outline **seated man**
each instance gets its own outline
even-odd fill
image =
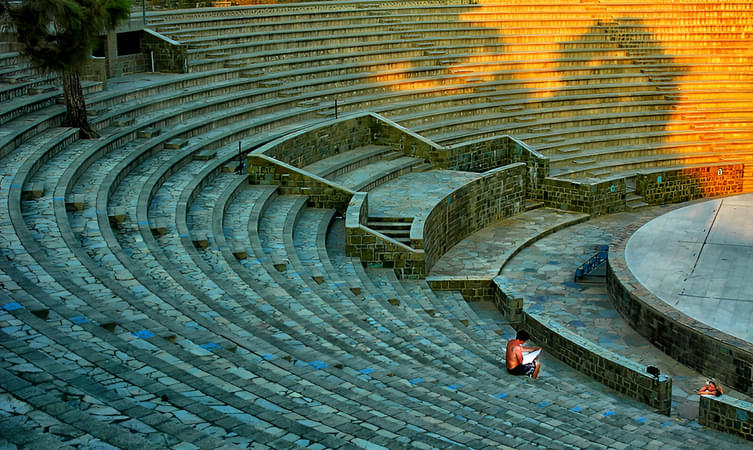
[[[527,375],[536,380],[541,366],[539,359],[540,353],[530,362],[524,363],[524,352],[529,352],[541,350],[541,347],[523,347],[523,344],[529,339],[529,335],[524,329],[517,332],[516,338],[509,341],[506,350],[506,366],[509,373],[515,375]]]

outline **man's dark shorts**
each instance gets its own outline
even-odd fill
[[[512,369],[508,369],[508,372],[513,375],[527,375],[529,376],[533,374],[535,370],[535,362],[531,362],[533,363],[521,364]]]

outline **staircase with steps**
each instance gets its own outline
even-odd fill
[[[410,246],[410,231],[413,220],[413,218],[396,217],[369,217],[368,222],[368,227],[405,245]]]
[[[464,32],[441,31],[441,24],[458,22],[456,9],[481,9],[480,5],[358,5],[342,8],[323,3],[299,12],[287,5],[264,5],[263,21],[310,27],[323,22],[297,19],[319,15],[357,20],[391,17],[396,36],[422,37],[422,43],[393,42],[390,47],[409,45],[400,69],[391,69],[401,83],[376,82],[358,66],[316,68],[303,65],[328,58],[327,52],[350,54],[318,41],[312,48],[325,52],[316,60],[302,48],[266,43],[269,60],[289,64],[286,51],[300,51],[301,66],[265,67],[266,84],[239,75],[257,70],[225,65],[259,58],[211,45],[192,54],[212,54],[216,70],[186,75],[146,74],[118,79],[104,92],[86,92],[101,139],[80,141],[73,130],[57,127],[64,112],[53,91],[29,96],[18,91],[0,106],[3,131],[0,141],[0,217],[0,290],[0,447],[63,448],[294,448],[433,448],[744,447],[742,440],[699,428],[692,421],[667,419],[548,358],[539,381],[510,377],[500,363],[505,341],[515,333],[495,312],[467,304],[457,292],[432,292],[424,282],[398,281],[393,272],[364,268],[361,261],[344,256],[344,221],[333,211],[306,207],[307,198],[279,195],[276,186],[251,186],[245,177],[223,169],[242,152],[316,121],[336,97],[346,112],[370,109],[421,116],[455,103],[482,103],[489,92],[503,93],[505,84],[465,86],[461,71],[455,79],[446,66],[424,68],[425,61],[473,62]],[[334,170],[317,173],[364,189],[408,171],[430,169],[428,163],[385,148],[371,148],[343,157]],[[151,18],[194,40],[217,13],[229,24],[245,9],[228,7],[221,12],[204,9],[149,13]],[[391,65],[386,46],[377,53],[357,55],[371,68]],[[507,104],[511,123],[518,112],[529,129],[538,119],[521,104]],[[481,43],[501,39],[495,30],[473,36]],[[523,83],[514,88],[539,96],[535,86]],[[484,81],[491,66],[470,68]],[[197,13],[204,16],[193,25],[178,22]],[[553,131],[553,124],[535,125],[534,133]],[[402,240],[408,221],[398,220]],[[493,76],[517,77],[513,69]],[[436,45],[445,53],[423,54]]]

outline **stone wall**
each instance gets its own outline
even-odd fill
[[[639,172],[636,176],[636,194],[643,196],[645,202],[652,205],[681,202],[699,198],[730,195],[742,192],[744,164],[719,164],[702,167],[693,167],[677,169],[648,171]]]
[[[546,202],[546,206],[562,209],[587,213],[595,216],[625,211],[626,186],[624,178],[617,178],[590,183],[554,178],[545,178],[540,188],[529,193],[529,197]]]
[[[542,346],[549,354],[595,380],[627,396],[650,406],[660,413],[669,415],[671,408],[672,379],[661,374],[658,379],[646,373],[646,367],[615,354],[579,336],[555,322],[527,311],[524,315],[522,328],[526,329],[537,344]]]
[[[523,295],[505,284],[504,278],[497,276],[492,281],[492,286],[493,290],[492,299],[495,305],[505,319],[512,324],[522,324],[524,319],[523,310]]]
[[[156,72],[171,73],[185,73],[188,71],[187,64],[187,48],[178,42],[151,30],[145,29],[142,34],[141,47],[143,53],[148,60],[151,67],[151,57],[153,52],[154,62],[154,69]]]
[[[699,423],[710,428],[739,436],[753,442],[753,405],[748,402],[736,399],[726,395],[719,397],[700,396],[699,408]]]
[[[423,250],[413,249],[367,227],[368,217],[368,194],[364,192],[357,192],[352,197],[345,215],[346,239],[346,255],[359,258],[361,263],[373,268],[392,268],[400,279],[418,279],[425,276],[424,254]]]
[[[442,199],[422,221],[416,220],[411,230],[411,240],[413,248],[423,248],[426,254],[426,270],[429,271],[433,265],[444,253],[461,240],[490,223],[515,214],[522,210],[525,194],[525,185],[526,167],[524,163],[517,163],[485,172],[481,177],[457,189]]]
[[[479,178],[455,190],[438,203],[425,219],[414,219],[411,231],[411,247],[406,246],[365,226],[367,219],[365,213],[368,208],[368,196],[363,193],[354,194],[346,214],[346,255],[361,258],[362,263],[372,267],[393,268],[400,278],[423,278],[434,263],[453,245],[489,223],[514,214],[521,210],[524,197],[525,164],[518,163],[489,171]],[[492,300],[491,280],[466,280],[460,288],[466,298]],[[252,177],[252,181],[263,178],[269,180],[280,178],[271,174],[271,169],[255,168],[260,174]],[[456,290],[459,286],[453,281],[451,286],[443,286],[441,281],[435,288]],[[250,161],[249,167],[257,162]]]
[[[270,157],[299,168],[342,152],[352,150],[372,143],[371,131],[377,120],[373,115],[361,115],[361,116],[334,121],[326,126],[303,130],[288,136],[260,149],[262,153]]]
[[[419,279],[424,277],[426,272],[424,262],[424,251],[412,249],[386,236],[372,230],[362,225],[346,228],[346,255],[360,258],[361,263],[371,268],[392,268],[400,279]]]
[[[433,290],[447,290],[460,292],[463,297],[466,301],[493,301],[495,290],[490,279],[486,278],[476,278],[466,277],[462,279],[457,278],[449,279],[427,279],[426,281]]]
[[[563,327],[556,322],[534,313],[523,311],[524,294],[516,291],[505,284],[503,277],[496,277],[493,281],[493,301],[506,320],[518,329],[526,329],[536,343],[558,359],[599,382],[615,390],[654,408],[659,412],[669,415],[671,407],[671,378],[662,375],[658,380],[646,373],[645,367],[601,347]]]
[[[340,214],[344,214],[354,192],[332,184],[327,180],[308,173],[286,164],[262,155],[251,153],[248,158],[249,183],[261,185],[277,185],[281,195],[305,195],[309,197],[307,205],[317,208],[335,208]]]
[[[455,170],[474,171],[483,171],[506,165],[521,162],[527,165],[526,190],[535,191],[539,189],[544,180],[549,174],[549,158],[532,149],[522,142],[509,136],[497,136],[488,138],[465,142],[452,147],[455,152],[454,167],[447,167]]]
[[[90,81],[101,82],[106,83],[107,78],[106,65],[106,59],[103,57],[91,57],[84,66],[84,67],[80,74],[81,78]]]
[[[660,349],[679,362],[705,375],[719,379],[724,384],[749,395],[753,394],[753,345],[701,323],[676,310],[649,292],[632,274],[628,268],[624,256],[626,239],[611,244],[607,270],[607,285],[609,294],[615,308],[634,329]]]

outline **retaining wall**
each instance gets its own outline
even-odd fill
[[[705,166],[663,170],[658,170],[639,172],[636,176],[636,194],[641,195],[646,203],[653,205],[681,202],[699,198],[737,194],[743,192],[743,180],[744,164],[719,164]]]
[[[753,404],[725,395],[718,397],[701,396],[699,407],[699,423],[710,428],[739,436],[753,442]]]
[[[675,360],[705,375],[719,379],[723,384],[753,396],[753,345],[695,320],[675,309],[652,294],[635,278],[627,266],[624,255],[627,238],[613,243],[610,247],[610,253],[607,270],[607,284],[609,295],[616,309],[635,330]]]
[[[548,353],[584,374],[625,395],[650,406],[663,414],[669,415],[671,410],[672,379],[661,374],[658,379],[646,373],[647,368],[601,347],[563,327],[556,322],[523,310],[524,295],[509,289],[499,278],[494,278],[494,301],[498,308],[509,321],[516,324],[516,328],[526,329],[537,344],[545,348]]]

